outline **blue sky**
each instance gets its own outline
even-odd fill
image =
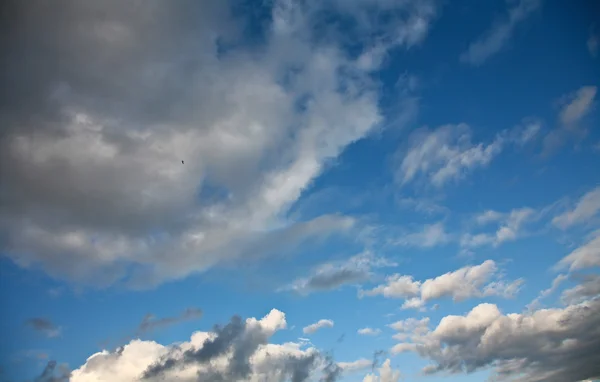
[[[0,348],[0,381],[95,381],[180,380],[317,381],[479,381],[494,377],[514,381],[578,381],[599,378],[600,318],[600,139],[598,106],[600,71],[600,10],[594,1],[523,0],[463,1],[418,0],[228,1],[123,3],[111,0],[100,4],[64,0],[54,3],[12,3],[2,43],[6,50],[0,138],[0,259],[3,344]]]

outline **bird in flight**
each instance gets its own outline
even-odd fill
[[[181,161],[183,165],[184,163],[183,159],[182,161]]]

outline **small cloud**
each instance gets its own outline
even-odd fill
[[[573,209],[555,217],[552,219],[552,223],[556,226],[564,230],[574,225],[584,223],[590,220],[600,211],[600,187],[598,187],[582,196]]]
[[[593,27],[590,28],[590,33],[588,39],[586,43],[588,50],[591,56],[594,58],[598,57],[599,47],[600,43],[600,39],[598,35],[595,31]]]
[[[306,334],[313,334],[317,331],[324,328],[330,328],[334,327],[334,321],[327,319],[322,319],[317,322],[307,326],[303,328],[303,333]]]
[[[541,0],[520,0],[518,4],[508,10],[508,15],[502,20],[497,20],[493,26],[481,37],[476,41],[470,44],[467,50],[460,55],[460,62],[467,63],[476,66],[483,64],[487,59],[501,51],[513,35],[514,30],[517,25],[527,19],[527,17],[540,7]]]
[[[25,324],[34,330],[42,333],[49,338],[54,338],[60,336],[62,329],[54,324],[52,321],[46,318],[36,317],[37,318],[32,318],[26,321]]]
[[[371,336],[375,336],[380,334],[382,330],[378,329],[374,329],[369,327],[365,327],[358,330],[357,333],[361,335]]]
[[[203,313],[202,310],[195,308],[187,308],[178,316],[173,317],[157,318],[151,314],[147,314],[142,320],[138,327],[137,332],[137,336],[159,328],[168,326],[176,324],[180,322],[197,319],[201,318]]]

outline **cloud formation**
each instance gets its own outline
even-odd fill
[[[52,321],[46,318],[40,317],[37,317],[29,319],[25,322],[26,325],[36,331],[42,333],[49,338],[57,337],[61,335],[61,327],[56,326]]]
[[[574,271],[589,268],[600,267],[600,230],[598,230],[589,235],[587,242],[574,250],[558,262],[558,264],[554,267],[557,269],[567,269],[570,271]]]
[[[11,38],[5,46],[7,62],[1,78],[12,95],[3,99],[0,117],[5,127],[0,134],[0,236],[5,253],[22,267],[40,266],[53,276],[100,286],[121,281],[139,289],[200,272],[221,262],[265,256],[311,239],[350,229],[353,220],[338,216],[325,216],[309,221],[294,221],[286,213],[329,162],[337,157],[348,145],[369,135],[382,120],[376,88],[368,74],[382,64],[387,49],[413,46],[423,40],[437,12],[434,1],[378,2],[293,2],[278,0],[267,5],[268,23],[232,13],[228,1],[151,2],[143,7],[111,0],[100,3],[62,0],[56,2],[10,3],[15,17],[3,27]],[[325,38],[323,16],[333,10],[356,22],[354,33],[370,36],[360,52],[347,50],[343,40]],[[247,44],[240,25],[263,25],[264,45]],[[379,12],[381,7],[393,12],[387,23],[369,23],[368,12]]]
[[[379,335],[381,332],[381,330],[376,328],[374,329],[369,327],[365,327],[358,330],[357,333],[361,335],[374,336]]]
[[[423,281],[414,280],[413,276],[397,274],[387,277],[386,282],[370,290],[361,291],[359,296],[374,296],[381,295],[388,298],[400,298],[405,299],[403,309],[413,308],[418,309],[423,307],[426,302],[443,298],[450,298],[454,301],[460,301],[472,298],[488,296],[498,296],[506,298],[511,298],[518,292],[524,281],[520,279],[509,281],[505,280],[494,260],[486,260],[482,264],[471,266],[466,266],[455,271],[449,272],[434,278],[427,279]]]
[[[395,338],[403,341],[391,350],[396,353],[411,351],[433,362],[422,371],[427,375],[442,372],[457,373],[469,373],[492,367],[499,380],[530,382],[576,380],[591,379],[600,376],[600,329],[600,300],[596,299],[579,305],[572,305],[562,309],[544,309],[525,314],[503,314],[496,305],[484,303],[477,306],[464,316],[445,316],[433,331],[429,327],[429,320],[407,320],[396,323],[394,328],[400,332]]]
[[[319,330],[325,328],[332,328],[334,325],[334,321],[327,319],[320,319],[320,320],[303,328],[303,333],[306,334],[313,334]]]
[[[137,332],[138,335],[149,332],[158,328],[169,326],[184,321],[198,319],[202,316],[202,310],[195,308],[186,308],[179,316],[171,317],[157,318],[152,314],[147,314],[142,320],[138,327]]]
[[[556,226],[562,229],[566,229],[574,225],[588,222],[592,218],[597,215],[600,210],[600,186],[583,195],[572,210],[557,216],[552,219],[552,223]]]
[[[496,20],[494,24],[484,35],[474,42],[470,44],[467,50],[460,55],[460,61],[471,65],[478,66],[484,63],[488,59],[502,50],[510,40],[518,24],[524,21],[535,11],[540,7],[542,0],[519,0],[517,4],[508,10],[508,15],[502,19]]]
[[[363,382],[397,382],[400,380],[401,374],[399,370],[392,369],[390,359],[386,359],[378,370],[378,375],[373,373],[369,374],[364,377]]]
[[[290,290],[305,295],[315,292],[322,291],[334,290],[346,285],[359,284],[369,280],[374,274],[373,270],[377,268],[396,266],[396,264],[384,258],[375,256],[372,252],[367,251],[352,257],[344,261],[332,262],[322,264],[315,268],[309,276],[305,278],[300,278],[294,281],[290,284],[280,289],[282,291]]]

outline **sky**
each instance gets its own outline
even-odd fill
[[[389,382],[408,381],[591,381],[600,377],[600,94],[600,6],[594,0],[310,0],[52,1],[9,2],[0,16],[2,59],[0,106],[0,327],[0,382],[261,381]]]

